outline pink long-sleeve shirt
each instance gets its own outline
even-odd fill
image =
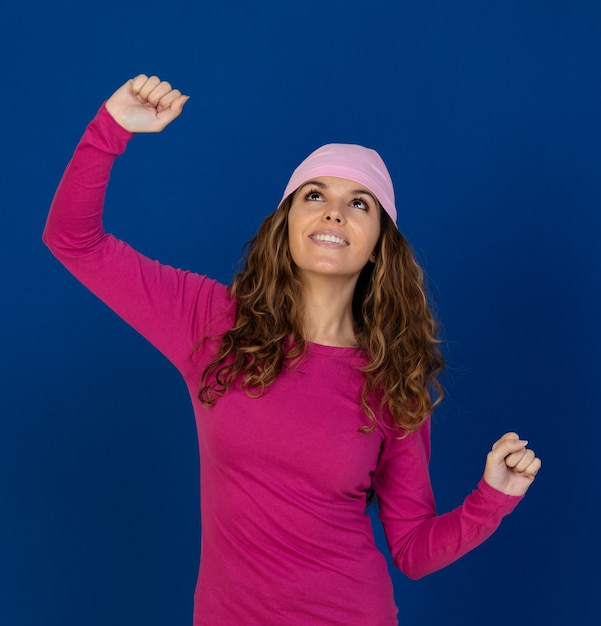
[[[418,431],[401,439],[386,415],[373,433],[358,432],[367,421],[359,402],[365,356],[357,349],[310,344],[302,361],[283,371],[261,398],[251,398],[238,388],[232,388],[209,410],[198,401],[201,374],[211,358],[218,336],[234,324],[235,310],[228,288],[206,277],[153,262],[103,230],[102,215],[106,187],[115,157],[124,151],[132,135],[117,124],[104,107],[88,127],[69,164],[55,196],[43,238],[54,254],[79,280],[152,343],[178,368],[187,383],[195,414],[200,451],[202,536],[200,568],[195,596],[194,625],[233,626],[337,625],[386,626],[397,624],[397,610],[385,559],[375,546],[370,520],[365,511],[366,492],[372,485],[378,496],[380,514],[394,563],[412,579],[444,567],[484,541],[520,500],[493,489],[483,479],[458,509],[437,516],[428,471],[430,448],[430,420]]]

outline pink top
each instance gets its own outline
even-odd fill
[[[102,230],[102,209],[111,166],[132,135],[119,126],[103,107],[89,126],[68,166],[55,196],[43,240],[72,273],[168,357],[184,376],[193,402],[200,446],[202,533],[201,562],[195,598],[194,624],[221,625],[391,625],[397,623],[392,587],[384,557],[375,547],[370,521],[365,512],[365,492],[372,484],[378,495],[380,514],[395,564],[413,579],[446,566],[488,538],[521,498],[505,496],[482,481],[458,509],[437,517],[428,471],[430,422],[404,439],[384,424],[368,435],[357,430],[366,420],[359,403],[362,380],[358,367],[365,358],[359,350],[310,344],[304,360],[284,371],[260,399],[251,399],[239,389],[231,389],[211,410],[203,408],[197,398],[201,374],[215,345],[215,339],[206,341],[202,350],[193,352],[200,339],[220,334],[234,322],[235,307],[227,288],[206,277],[158,264]]]

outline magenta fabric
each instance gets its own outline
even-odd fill
[[[319,148],[309,155],[294,171],[285,189],[282,201],[307,181],[322,176],[331,176],[347,179],[360,183],[373,193],[392,220],[396,223],[397,215],[392,181],[384,161],[375,150],[354,144],[328,144]]]
[[[365,504],[365,492],[372,484],[378,494],[380,513],[394,563],[411,578],[418,578],[449,564],[488,538],[520,500],[494,490],[482,480],[459,508],[437,516],[429,477],[430,423],[401,440],[387,416],[374,432],[365,435],[357,429],[367,422],[359,403],[362,378],[359,368],[366,358],[359,350],[310,344],[304,359],[282,373],[261,398],[252,399],[235,387],[208,410],[197,399],[201,374],[216,346],[215,336],[232,326],[236,309],[228,288],[206,277],[153,262],[102,229],[102,212],[106,187],[115,157],[124,151],[130,136],[103,108],[89,126],[65,172],[54,199],[43,240],[73,274],[170,359],[184,377],[192,400],[200,448],[202,537],[200,565],[194,608],[194,626],[269,625],[389,626],[397,623],[397,610],[384,556],[377,550]],[[208,338],[199,350],[193,350],[203,338]]]

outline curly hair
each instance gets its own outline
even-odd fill
[[[359,276],[352,302],[356,344],[367,356],[360,402],[371,423],[360,429],[365,432],[373,431],[377,423],[376,411],[387,407],[396,425],[407,433],[416,430],[442,398],[443,390],[437,378],[444,366],[444,360],[438,346],[437,325],[428,303],[422,270],[416,260],[408,243],[387,214],[380,207],[382,222],[375,263],[367,263]],[[232,280],[231,294],[237,305],[235,326],[222,336],[217,354],[203,372],[199,397],[203,406],[212,406],[238,378],[249,396],[258,397],[273,383],[284,366],[303,356],[306,348],[303,324],[303,287],[288,246],[288,214],[294,195],[285,199],[276,211],[264,220],[257,233],[246,245],[243,268]]]

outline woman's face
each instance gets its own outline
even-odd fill
[[[380,235],[381,224],[380,207],[375,197],[359,183],[346,179],[334,177],[318,177],[303,184],[296,192],[288,215],[288,227],[289,245],[292,258],[302,275],[325,275],[340,278],[347,277],[356,281],[363,267],[371,260]]]

